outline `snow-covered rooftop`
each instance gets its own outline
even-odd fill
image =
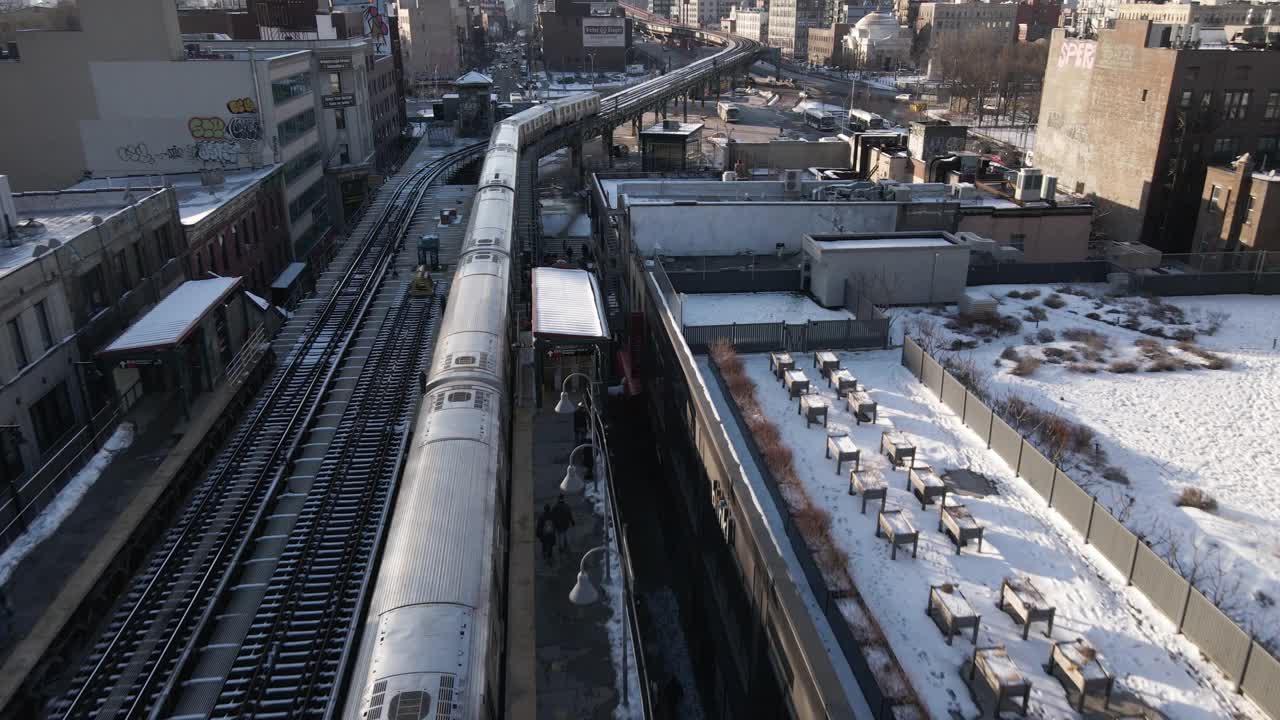
[[[870,237],[866,238],[853,238],[833,240],[814,238],[824,251],[836,250],[884,249],[901,248],[938,247],[952,247],[954,243],[942,237]]]
[[[854,315],[842,308],[832,309],[823,308],[806,295],[800,293],[782,292],[762,292],[758,293],[715,293],[681,294],[682,320],[685,326],[725,325],[738,321],[746,323],[768,323],[785,322],[793,324],[803,324],[810,321],[843,320],[853,319]]]
[[[193,226],[221,207],[257,185],[278,170],[282,166],[273,164],[259,169],[232,170],[223,172],[222,181],[215,185],[205,185],[200,173],[163,174],[89,179],[72,186],[73,190],[116,188],[160,188],[168,186],[174,189],[179,205],[179,215],[184,226]]]
[[[100,352],[104,354],[138,351],[165,347],[181,342],[195,327],[206,313],[238,287],[242,279],[234,277],[220,277],[206,280],[186,281],[145,314]]]
[[[133,203],[145,200],[152,192],[129,194],[121,190],[81,192],[74,188],[69,191],[20,193],[13,194],[19,225],[18,234],[14,240],[0,243],[0,277],[32,260],[38,245],[52,250],[51,242],[55,240],[60,244],[68,243],[95,226],[95,218],[103,220],[130,207]]]

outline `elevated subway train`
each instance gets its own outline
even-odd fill
[[[399,490],[347,694],[344,717],[371,720],[404,717],[440,719],[499,717],[504,595],[507,536],[507,440],[509,393],[511,258],[514,251],[515,191],[519,151],[552,129],[598,113],[600,99],[597,93],[582,93],[528,109],[498,124],[491,137],[465,238],[463,242]]]
[[[462,720],[498,718],[503,713],[501,684],[505,626],[505,556],[508,544],[507,431],[509,426],[512,259],[515,248],[516,180],[520,153],[550,131],[602,112],[601,99],[597,93],[581,93],[531,108],[500,122],[490,138],[467,231],[460,254],[403,474],[344,701],[343,717],[352,720],[385,720],[402,717]],[[618,114],[650,106],[666,87],[709,71],[720,61],[717,54],[612,95],[605,107]],[[700,30],[696,36],[725,44],[730,58],[754,51],[755,44]]]

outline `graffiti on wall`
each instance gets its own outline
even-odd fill
[[[257,112],[257,107],[256,103],[252,98],[246,97],[229,100],[226,105],[229,112],[233,114],[248,114]]]
[[[241,151],[240,143],[228,141],[221,142],[201,142],[195,144],[194,159],[206,163],[214,163],[226,166],[233,165],[238,162]]]
[[[1065,68],[1069,66],[1085,69],[1093,69],[1097,48],[1096,41],[1067,39],[1062,42],[1058,58],[1058,68]]]
[[[156,158],[150,151],[145,143],[136,143],[117,146],[116,153],[118,158],[123,162],[137,163],[151,165],[155,164]]]
[[[172,145],[160,151],[152,151],[145,142],[131,143],[118,146],[116,150],[117,157],[121,162],[149,165],[154,165],[161,160],[215,164],[226,167],[238,164],[242,156],[249,158],[254,149],[254,145],[232,140],[195,142],[189,145]]]
[[[226,135],[226,123],[221,117],[191,117],[188,122],[188,128],[192,138],[199,140],[222,140]]]

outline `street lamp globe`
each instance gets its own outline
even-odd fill
[[[572,400],[568,391],[561,391],[559,400],[555,406],[554,411],[558,414],[566,415],[573,414],[576,409],[576,405]]]
[[[563,493],[576,494],[583,491],[585,487],[583,470],[571,462],[566,469],[565,475],[559,487]]]
[[[588,573],[584,570],[579,571],[576,582],[568,597],[572,603],[579,606],[587,606],[595,603],[599,598],[599,593],[590,579]]]

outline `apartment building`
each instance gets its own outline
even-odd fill
[[[1227,42],[1224,32],[1199,29],[1195,43],[1186,42],[1193,29],[1138,20],[1118,20],[1115,29],[1099,31],[1097,40],[1071,38],[1061,29],[1053,33],[1037,132],[1036,161],[1046,174],[1057,176],[1062,189],[1096,196],[1101,210],[1099,224],[1111,240],[1139,241],[1168,252],[1199,250],[1202,242],[1193,238],[1208,166],[1226,164],[1248,152],[1258,167],[1273,167],[1280,158],[1280,52]]]
[[[452,0],[399,0],[397,5],[401,57],[407,83],[411,86],[449,81],[462,73],[460,31],[466,25],[458,22],[456,9]]]
[[[1207,252],[1273,251],[1280,250],[1280,175],[1273,169],[1261,172],[1247,153],[1230,165],[1214,166],[1207,168],[1196,227],[1195,248]]]
[[[798,58],[806,58],[808,51],[808,29],[820,26],[825,12],[825,3],[821,0],[773,0],[769,6],[768,45],[781,49],[782,54],[787,57]]]
[[[919,42],[923,47],[934,48],[983,33],[1012,41],[1016,35],[1017,3],[957,2],[952,3],[926,2],[919,5],[914,27]]]
[[[761,43],[768,43],[769,11],[764,8],[754,8],[744,9],[736,7],[731,10],[735,25],[735,32],[739,35]]]
[[[808,29],[808,58],[810,62],[826,66],[841,66],[844,61],[845,38],[851,30],[851,25],[844,23],[836,23],[828,27],[816,27]]]
[[[0,344],[0,413],[0,476],[17,484],[55,454],[72,435],[127,388],[113,388],[109,369],[95,364],[93,355],[152,304],[168,295],[185,280],[182,263],[186,250],[172,189],[143,191],[109,190],[9,193],[6,177],[0,176],[0,322],[4,339]]]

